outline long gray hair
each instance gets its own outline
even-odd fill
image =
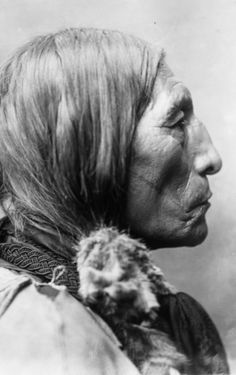
[[[13,209],[7,212],[16,230],[26,233],[40,232],[52,238],[53,247],[59,249],[67,255],[72,255],[71,245],[75,237],[95,226],[99,222],[117,224],[125,201],[125,193],[132,142],[137,124],[152,98],[153,91],[163,54],[138,38],[114,31],[91,29],[67,29],[57,33],[38,37],[15,53],[12,58],[1,67],[0,76],[0,162],[2,171],[3,197],[10,196]]]

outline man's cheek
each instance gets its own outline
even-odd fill
[[[178,149],[172,150],[172,152],[166,155],[166,158],[163,154],[162,162],[162,166],[159,170],[158,185],[157,189],[160,194],[165,188],[169,188],[172,192],[173,196],[175,196],[179,190],[179,194],[184,191],[187,184],[188,184],[189,174],[189,168],[187,158],[183,157],[183,153]]]

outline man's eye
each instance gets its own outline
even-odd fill
[[[171,126],[174,128],[178,128],[176,127],[183,128],[184,128],[186,124],[186,120],[183,118],[182,118],[176,122]]]
[[[184,129],[184,128],[186,124],[186,122],[185,115],[183,111],[181,111],[178,115],[173,122],[171,127],[174,128],[179,128]]]
[[[186,122],[185,112],[181,111],[174,120],[171,125],[172,132],[172,136],[178,141],[181,146],[184,146],[185,140],[186,139],[185,134],[187,120]]]

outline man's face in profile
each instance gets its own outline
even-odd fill
[[[221,167],[221,160],[211,141],[205,126],[198,120],[193,111],[193,106],[191,96],[188,90],[182,83],[175,80],[170,70],[166,66],[157,83],[157,91],[155,97],[144,114],[137,128],[133,149],[133,157],[131,162],[126,215],[128,224],[132,233],[139,237],[144,238],[150,247],[169,246],[192,246],[201,243],[207,235],[207,227],[205,215],[210,206],[208,201],[211,196],[207,175],[217,173]]]

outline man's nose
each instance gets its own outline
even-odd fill
[[[204,125],[201,124],[201,136],[199,137],[200,143],[195,156],[195,160],[194,162],[195,168],[199,174],[204,175],[210,175],[218,173],[222,167],[222,160],[218,152],[214,146],[210,137]]]

